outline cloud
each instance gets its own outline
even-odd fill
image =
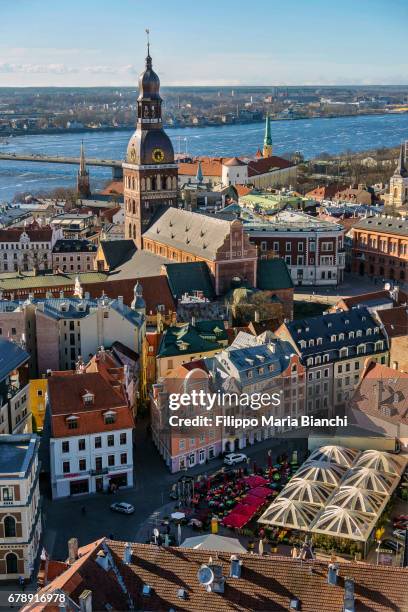
[[[66,74],[77,73],[78,69],[61,64],[34,64],[0,63],[0,73],[14,73],[37,74]]]
[[[139,71],[135,66],[131,65],[120,66],[118,67],[102,65],[96,65],[92,66],[84,66],[83,71],[92,74],[137,74]]]

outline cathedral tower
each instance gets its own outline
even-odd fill
[[[273,150],[271,134],[270,119],[268,114],[266,117],[265,133],[263,146],[263,150],[262,154],[264,158],[271,157],[272,155]]]
[[[142,235],[165,209],[171,206],[177,206],[177,194],[178,172],[174,157],[173,147],[169,138],[163,129],[162,120],[162,100],[160,96],[160,83],[159,78],[152,68],[152,60],[148,41],[146,68],[139,78],[139,95],[137,101],[137,123],[136,130],[130,140],[127,149],[126,161],[123,165],[124,175],[125,237],[134,240],[138,249],[142,248]]]
[[[401,145],[400,153],[397,165],[393,175],[390,180],[389,205],[399,207],[408,204],[408,172],[405,165],[404,145]]]
[[[84,151],[83,143],[82,141],[80,152],[80,164],[79,169],[77,175],[77,192],[80,198],[88,198],[91,194],[90,186],[89,173],[87,170]]]

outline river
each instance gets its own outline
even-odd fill
[[[272,123],[272,134],[275,154],[298,150],[307,158],[315,157],[323,152],[334,154],[348,150],[359,151],[382,147],[396,146],[408,137],[408,114],[348,117],[277,121]],[[105,159],[123,159],[131,131],[115,131],[111,132],[87,132],[83,134],[52,134],[19,136],[8,139],[8,145],[0,141],[0,150],[6,152],[77,156],[82,138],[85,145],[86,154],[90,157]],[[193,128],[176,128],[167,130],[174,144],[175,151],[187,152],[192,155],[235,156],[253,154],[262,146],[264,123]],[[76,168],[71,166],[5,161],[0,161],[0,202],[10,201],[16,193],[24,191],[35,193],[41,190],[50,190],[56,187],[71,187],[75,185]],[[92,167],[90,171],[92,188],[97,191],[112,176],[109,169]]]

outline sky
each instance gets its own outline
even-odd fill
[[[226,0],[153,0],[0,0],[0,86],[135,86],[138,73],[143,69],[146,50],[146,28],[150,28],[151,50],[154,65],[164,85],[251,85],[408,84],[408,55],[406,51],[408,24],[408,0]]]

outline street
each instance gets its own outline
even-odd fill
[[[146,438],[146,430],[145,423],[139,422],[136,432],[134,463],[135,462],[134,480],[135,486],[130,489],[119,490],[115,495],[105,493],[89,495],[81,495],[74,498],[52,501],[48,498],[43,497],[44,533],[44,545],[49,555],[55,559],[65,559],[67,555],[67,542],[72,537],[78,537],[80,547],[105,535],[124,541],[134,541],[144,522],[158,509],[169,502],[169,494],[172,486],[184,473],[170,474],[150,438]],[[248,456],[260,466],[267,465],[267,449],[272,449],[273,457],[284,452],[290,453],[295,449],[299,451],[299,456],[303,457],[307,447],[307,439],[288,439],[278,438],[264,441],[243,449]],[[196,466],[188,470],[186,474],[190,476],[213,473],[223,466],[223,459],[215,459],[209,463]],[[135,506],[135,513],[131,515],[118,514],[110,510],[110,505],[117,501],[126,501]],[[82,514],[81,508],[86,507],[86,513]]]

